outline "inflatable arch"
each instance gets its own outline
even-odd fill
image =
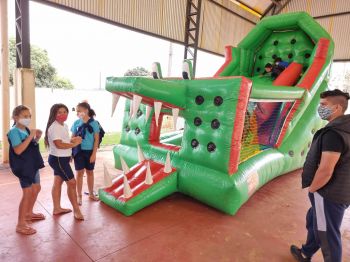
[[[332,59],[334,44],[328,33],[307,13],[297,12],[264,18],[236,47],[226,47],[226,60],[214,77],[192,79],[188,73],[184,79],[163,79],[156,64],[153,79],[140,77],[108,77],[106,85],[106,89],[113,94],[114,108],[120,96],[128,98],[125,108],[121,141],[114,149],[115,167],[123,169],[124,173],[112,181],[110,185],[99,190],[100,200],[126,215],[130,215],[155,202],[175,192],[180,192],[233,216],[252,194],[275,177],[302,167],[314,132],[324,124],[317,115],[320,92],[327,90],[327,78]],[[267,62],[271,63],[278,57],[291,64],[275,79],[261,75]],[[184,122],[184,128],[171,133],[161,134],[161,128],[168,115],[173,115],[174,122],[180,116]]]

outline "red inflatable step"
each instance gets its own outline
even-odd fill
[[[125,174],[132,192],[132,196],[126,199],[124,195],[124,190],[123,175],[121,175],[114,180],[112,186],[104,189],[106,192],[122,202],[126,202],[149,188],[161,180],[175,172],[176,170],[174,167],[170,173],[164,173],[164,165],[160,163],[155,162],[151,160],[145,160],[133,166],[127,174]],[[149,185],[145,184],[146,173],[147,169],[147,164],[149,161],[152,176],[153,180],[153,184]]]

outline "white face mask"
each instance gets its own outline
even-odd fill
[[[29,118],[20,118],[18,121],[18,123],[26,127],[28,127],[31,123],[31,119]]]
[[[86,112],[79,112],[78,115],[79,118],[82,119],[84,118],[86,114],[84,113]]]

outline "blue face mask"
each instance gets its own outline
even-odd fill
[[[318,113],[321,119],[323,120],[327,120],[329,119],[333,112],[332,111],[329,107],[320,105],[318,108]]]

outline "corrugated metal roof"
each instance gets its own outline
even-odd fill
[[[187,0],[93,0],[36,0],[40,2],[52,4],[59,7],[100,18],[141,31],[179,42],[184,43]],[[235,45],[253,28],[254,24],[259,21],[258,17],[246,11],[235,4],[230,0],[202,0],[201,21],[199,39],[199,48],[219,54],[224,54],[224,45]],[[250,23],[243,19],[247,19],[253,22]],[[240,14],[243,18],[239,17]]]
[[[339,60],[350,60],[350,51],[348,41],[350,33],[350,29],[349,25],[350,19],[350,14],[335,15],[342,13],[350,12],[350,0],[312,0],[302,1],[292,0],[289,4],[285,6],[281,13],[284,13],[300,11],[305,11],[314,17],[316,17],[317,22],[319,22],[331,35],[335,43],[335,48],[334,59]],[[331,16],[325,17],[321,17],[329,15]]]
[[[221,4],[225,7],[238,14],[247,18],[248,20],[253,21],[257,23],[259,21],[259,17],[256,16],[239,7],[238,5],[234,3],[230,0],[214,0],[217,2]]]
[[[348,15],[344,15],[340,16],[317,19],[320,24],[330,32],[335,43],[335,47],[334,60],[350,60],[350,52],[349,43],[350,27],[348,26],[350,19],[350,14]]]
[[[237,45],[243,38],[254,26],[253,24],[247,22],[239,17],[234,15],[228,11],[217,6],[209,1],[204,1],[202,7],[202,15],[201,17],[202,27],[200,32],[199,47],[206,50],[210,50],[215,53],[224,54],[224,45]]]
[[[180,42],[184,42],[184,34],[186,10],[186,0],[101,0],[46,0],[39,0],[39,2],[56,4],[54,5],[75,11],[80,12],[133,28]]]
[[[327,15],[338,13],[346,12],[350,11],[350,1],[348,0],[308,0],[304,1],[296,0],[291,0],[285,7],[282,11],[282,13],[301,11],[305,11],[307,12],[314,17],[322,16]]]
[[[34,0],[39,2],[46,3],[95,17],[130,28],[181,43],[183,43],[185,34],[186,8],[187,0]],[[259,17],[241,8],[237,2],[242,3],[255,10],[262,13],[272,4],[272,0],[202,0],[201,20],[199,38],[199,48],[219,54],[224,54],[224,45],[237,45],[242,38],[254,27],[254,23],[259,21]],[[282,13],[300,11],[306,11],[316,17],[338,13],[350,12],[350,0],[292,0],[282,9]],[[346,37],[349,36],[350,30],[348,25],[350,17],[347,13],[341,16],[321,18],[317,20],[330,32],[334,39],[335,43],[335,59],[350,59],[349,50]]]
[[[265,13],[264,12],[270,5],[272,3],[271,0],[240,0],[240,2],[241,2],[254,10],[261,14]]]

